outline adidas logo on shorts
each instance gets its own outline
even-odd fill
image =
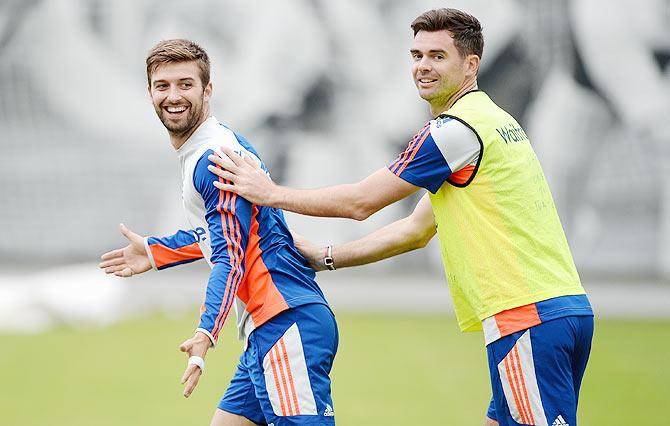
[[[563,419],[562,415],[559,415],[554,421],[552,424],[552,426],[569,426],[569,424]]]
[[[326,404],[326,407],[323,415],[327,417],[331,417],[334,416],[334,411],[332,407],[328,404]]]

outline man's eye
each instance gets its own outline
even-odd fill
[[[188,89],[192,87],[192,84],[190,83],[183,83],[182,86],[183,89]]]

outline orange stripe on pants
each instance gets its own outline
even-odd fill
[[[508,357],[504,357],[504,361],[509,384],[513,395],[515,404],[523,422],[527,423],[524,411],[522,410],[519,402],[519,398],[517,392],[516,385],[513,381],[514,377],[512,375],[510,371],[509,361]]]
[[[293,415],[293,410],[290,399],[289,389],[288,389],[286,377],[279,350],[276,345],[272,348],[276,353],[277,361],[282,381],[282,385],[286,396],[286,402],[288,409],[288,415]]]
[[[293,396],[293,401],[296,413],[296,415],[300,415],[300,411],[297,398],[294,382],[286,349],[283,337],[279,341],[283,354],[285,362],[288,375],[288,378]]]
[[[271,348],[270,353],[270,361],[276,388],[279,398],[280,402],[280,406],[283,416],[286,416],[286,409],[284,401],[284,397],[279,383],[279,379],[276,365],[274,357],[274,353]]]
[[[516,345],[508,354],[508,358],[510,358],[510,364],[511,364],[517,391],[522,411],[526,420],[524,421],[530,425],[530,417],[526,410],[526,405],[523,396],[521,388],[521,381],[520,376],[522,376],[522,372],[517,366],[515,362],[514,355],[514,349],[516,349]]]
[[[516,345],[513,349],[513,353],[516,358],[516,361],[519,368],[521,383],[521,387],[523,391],[523,396],[522,401],[526,400],[525,402],[528,412],[530,419],[531,424],[535,426],[535,422],[530,404],[523,374],[523,371],[521,367],[520,359],[518,353],[518,348]]]

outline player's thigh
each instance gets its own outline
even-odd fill
[[[583,369],[575,369],[575,360],[584,354],[580,337],[586,321],[579,321],[579,317],[566,317],[553,320],[502,338],[490,344],[487,348],[495,406],[496,419],[500,425],[529,424],[547,425],[560,420],[558,424],[568,423],[575,426],[578,391],[574,386],[580,380],[575,380],[574,373],[583,374]]]
[[[255,367],[257,357],[253,349],[249,347],[246,351],[242,352],[237,369],[219,405],[211,424],[219,424],[214,421],[221,422],[224,418],[227,422],[221,424],[228,424],[236,418],[243,419],[248,419],[248,423],[238,423],[241,424],[265,424],[265,417],[262,410],[260,402],[256,396],[255,386],[251,377],[251,373]]]
[[[326,305],[312,304],[292,309],[254,331],[250,343],[258,352],[257,370],[251,374],[256,388],[256,395],[261,404],[267,422],[276,426],[287,424],[334,424],[334,411],[331,393],[330,373],[338,344],[337,327],[332,313]]]
[[[217,409],[211,421],[210,426],[256,426],[257,424],[242,416],[235,414],[227,412],[218,408]]]

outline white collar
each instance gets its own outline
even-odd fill
[[[202,122],[194,132],[180,148],[176,150],[177,155],[182,158],[196,149],[204,143],[211,137],[217,133],[214,133],[218,130],[219,124],[218,120],[214,116],[210,116],[206,120]]]

